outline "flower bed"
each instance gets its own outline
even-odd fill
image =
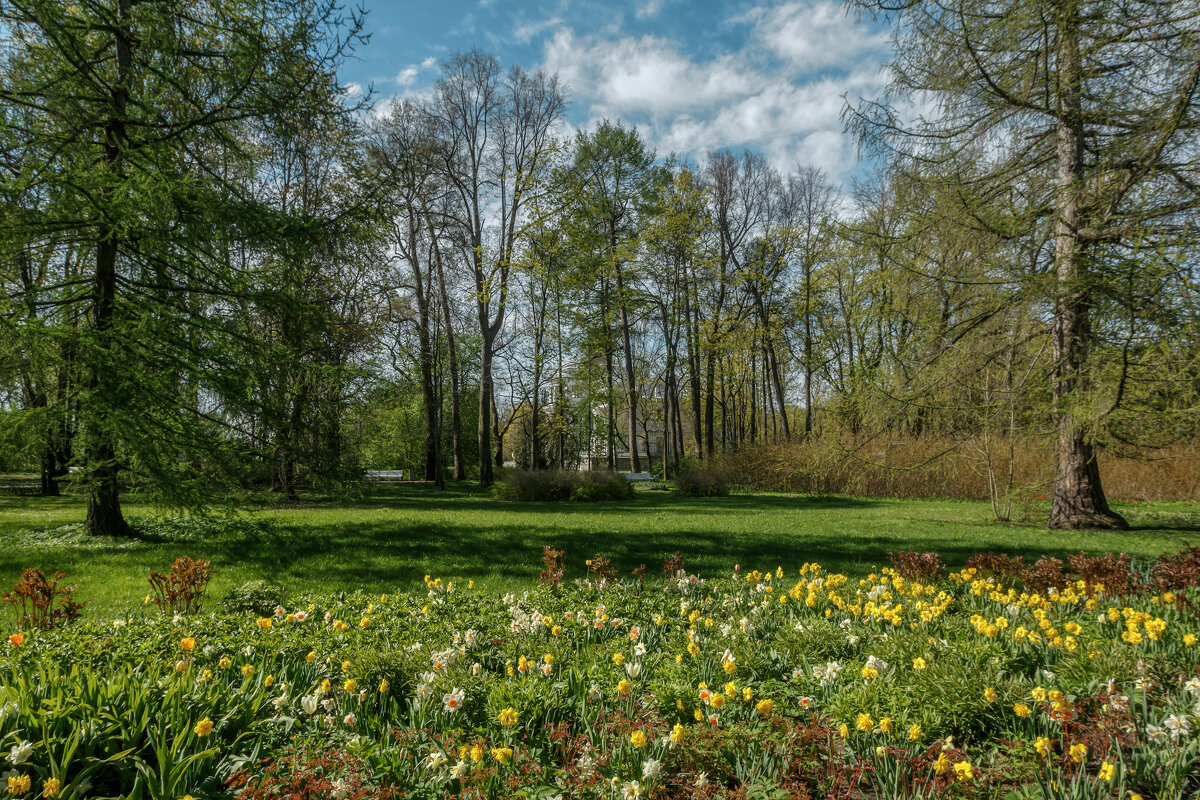
[[[907,578],[889,567],[857,581],[808,563],[797,571],[742,572],[707,581],[680,571],[657,585],[607,580],[564,582],[501,598],[474,584],[426,578],[427,592],[304,598],[268,616],[143,613],[12,635],[0,658],[0,726],[10,795],[69,798],[125,795],[148,798],[717,797],[1177,797],[1196,788],[1198,754],[1200,593],[1185,568],[1145,573],[1110,595],[1099,581],[1068,577],[1036,592],[1009,583],[978,566],[942,578],[930,560],[912,559],[925,578]],[[1189,584],[1162,586],[1162,576],[1173,576]]]

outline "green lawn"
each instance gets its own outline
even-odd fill
[[[76,598],[110,612],[141,601],[150,569],[165,570],[179,554],[211,559],[218,573],[211,590],[216,597],[248,579],[280,582],[291,592],[327,592],[360,587],[381,591],[417,584],[424,574],[486,581],[492,589],[518,588],[536,580],[543,544],[567,551],[570,577],[582,576],[586,557],[608,555],[623,574],[644,563],[649,575],[659,575],[663,557],[680,550],[689,569],[707,575],[725,572],[738,562],[749,567],[792,569],[809,560],[853,575],[885,563],[890,550],[937,551],[953,567],[980,550],[1005,551],[1034,559],[1044,554],[1060,556],[1081,551],[1123,551],[1142,558],[1179,550],[1188,541],[1200,541],[1200,505],[1187,503],[1122,506],[1136,528],[1131,533],[1065,533],[1045,531],[1039,524],[995,524],[987,504],[937,500],[913,501],[739,493],[728,498],[686,499],[641,489],[633,501],[591,504],[504,504],[465,484],[442,493],[426,488],[381,489],[358,501],[310,501],[289,508],[265,504],[233,513],[232,521],[218,520],[205,531],[176,533],[168,526],[153,527],[121,544],[91,541],[80,533],[47,530],[83,519],[83,503],[77,498],[0,497],[0,585],[9,586],[26,566],[67,572],[67,582],[83,584]],[[160,512],[127,499],[124,508],[131,519],[154,517]]]

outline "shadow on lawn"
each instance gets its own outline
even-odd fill
[[[310,527],[278,525],[254,536],[211,543],[206,554],[216,562],[238,562],[252,572],[297,586],[309,581],[346,588],[403,586],[419,582],[425,573],[450,579],[495,577],[527,581],[537,578],[544,544],[567,551],[568,579],[584,577],[584,560],[594,554],[609,557],[622,576],[644,563],[648,576],[659,577],[664,557],[680,550],[689,570],[711,578],[729,573],[735,561],[747,569],[771,569],[782,565],[791,575],[805,561],[817,561],[830,570],[856,574],[888,563],[888,553],[900,550],[937,550],[950,567],[960,567],[974,552],[1013,550],[1010,540],[982,538],[968,544],[950,544],[937,535],[854,536],[787,534],[730,535],[717,530],[615,535],[611,532],[579,527],[494,526],[486,529],[470,525],[380,521],[339,528],[334,539]],[[1019,550],[1029,561],[1046,554],[1061,558],[1075,551],[1055,546],[1052,536],[1025,543]]]

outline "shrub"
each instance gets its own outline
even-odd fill
[[[285,592],[281,586],[260,580],[253,580],[233,589],[222,601],[221,605],[225,610],[236,613],[251,613],[260,617],[267,617],[272,615],[275,609],[284,604]]]
[[[1043,556],[1036,561],[1034,565],[1026,570],[1022,577],[1025,587],[1028,591],[1043,594],[1052,588],[1062,588],[1064,584],[1063,565],[1062,560],[1049,556]]]
[[[574,487],[570,499],[581,502],[591,502],[609,500],[625,500],[634,498],[634,489],[632,483],[619,473],[603,471],[573,473],[579,476],[577,483]]]
[[[543,561],[544,569],[539,572],[539,585],[548,587],[555,588],[561,583],[565,569],[565,563],[563,559],[564,551],[556,550],[548,546],[543,546]]]
[[[1076,555],[1069,556],[1067,560],[1074,578],[1085,581],[1088,586],[1103,585],[1107,594],[1114,596],[1124,596],[1132,593],[1137,588],[1131,568],[1131,557],[1123,553],[1118,556],[1110,553],[1099,556],[1089,556],[1082,552]]]
[[[938,583],[944,575],[945,569],[940,557],[937,553],[921,553],[906,551],[896,553],[889,553],[889,561],[896,573],[909,580],[927,583]]]
[[[716,473],[698,469],[681,472],[675,478],[675,493],[682,496],[697,497],[728,496],[728,484],[724,477]]]
[[[999,554],[990,552],[973,554],[966,562],[966,569],[975,569],[981,577],[994,577],[1001,580],[1009,581],[1022,579],[1026,571],[1026,567],[1021,556],[1010,556],[1006,554]]]
[[[178,613],[194,613],[199,610],[201,601],[206,592],[208,584],[214,574],[209,560],[195,560],[182,555],[173,562],[170,572],[165,575],[152,571],[149,579],[154,595],[153,601],[164,614],[171,615]]]
[[[492,493],[499,500],[517,502],[543,502],[564,501],[591,502],[607,500],[632,499],[634,492],[631,483],[618,473],[595,471],[563,471],[551,470],[525,471],[509,470],[497,482]]]
[[[615,583],[616,579],[616,571],[607,557],[598,555],[586,561],[589,574],[603,585]]]
[[[58,583],[66,574],[62,572],[55,572],[52,580],[47,580],[43,572],[35,567],[23,571],[21,578],[14,586],[12,592],[3,593],[3,600],[17,608],[18,616],[17,627],[48,630],[60,622],[69,622],[79,617],[84,604],[73,601],[73,593],[78,589],[78,585],[60,587]]]

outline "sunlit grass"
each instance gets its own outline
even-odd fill
[[[93,609],[114,610],[142,601],[150,569],[165,570],[179,554],[211,559],[217,572],[211,594],[217,599],[231,587],[256,578],[279,583],[293,592],[334,592],[356,588],[383,591],[418,584],[425,574],[482,581],[499,590],[519,589],[536,581],[543,544],[567,551],[569,578],[583,576],[587,557],[605,554],[624,575],[645,563],[648,576],[659,575],[664,557],[680,550],[689,569],[703,574],[725,573],[737,560],[749,566],[797,568],[806,561],[818,561],[832,569],[858,575],[886,562],[889,551],[936,551],[953,567],[975,552],[992,550],[1024,555],[1027,559],[1080,552],[1124,551],[1142,559],[1177,550],[1200,534],[1200,506],[1184,503],[1122,506],[1136,527],[1132,533],[1052,532],[1043,529],[1044,508],[1028,523],[998,524],[985,503],[932,500],[895,500],[740,493],[726,498],[690,499],[641,489],[633,501],[586,504],[501,504],[474,486],[460,485],[445,492],[415,487],[380,489],[354,501],[310,500],[288,507],[262,501],[234,510],[216,510],[216,523],[177,531],[169,526],[150,526],[143,534],[124,542],[92,542],[77,529],[50,530],[82,522],[85,508],[79,498],[0,497],[0,584],[8,587],[25,567],[65,571],[67,582],[83,584],[77,596]],[[126,498],[125,509],[130,520],[150,520],[164,512]]]

